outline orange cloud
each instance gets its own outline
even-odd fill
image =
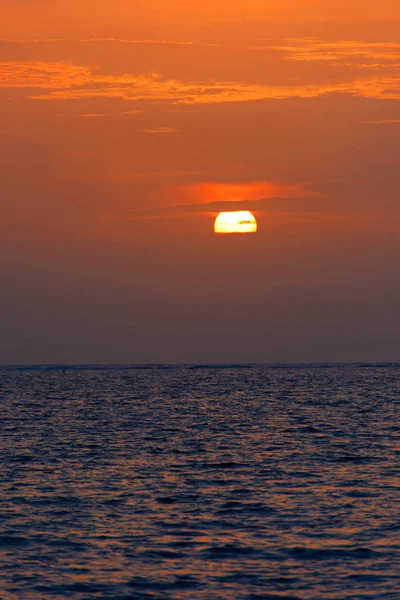
[[[400,119],[383,119],[379,120],[373,120],[361,122],[364,124],[375,124],[379,125],[394,124],[400,124]]]
[[[299,39],[297,40],[289,40],[289,45],[273,45],[257,47],[253,47],[253,49],[264,49],[275,50],[287,54],[283,59],[287,60],[301,62],[332,61],[342,61],[352,58],[359,58],[373,60],[381,60],[389,63],[400,60],[400,43],[390,42],[375,43],[363,41],[357,41],[347,40],[330,42],[323,40]]]
[[[178,200],[183,203],[187,200],[193,203],[228,202],[254,201],[262,198],[285,198],[296,197],[301,198],[310,196],[310,191],[305,189],[304,184],[288,185],[283,185],[278,183],[267,181],[255,181],[246,183],[220,182],[209,182],[166,186],[165,195],[171,200]]]
[[[167,127],[158,127],[147,129],[139,130],[144,133],[157,134],[161,134],[178,132],[180,130],[175,128],[166,126]]]
[[[73,38],[32,38],[28,37],[24,38],[14,38],[0,37],[0,43],[7,44],[27,45],[32,44],[57,44],[67,42],[71,43],[90,44],[125,44],[140,45],[195,46],[218,47],[218,44],[214,43],[201,43],[184,40],[164,39],[156,40],[158,39],[122,38],[107,37],[101,38],[95,37],[85,38],[77,40]]]
[[[186,215],[192,213],[214,216],[223,210],[251,210],[255,215],[260,216],[264,214],[271,216],[294,215],[302,215],[308,218],[320,217],[324,214],[335,213],[332,207],[323,202],[324,196],[320,194],[309,192],[302,185],[292,186],[282,186],[268,182],[255,182],[248,184],[234,184],[230,183],[222,184],[209,182],[205,184],[173,185],[164,188],[164,200],[170,203],[159,206],[130,210],[114,211],[107,214],[105,219],[118,220],[154,219],[173,213],[177,215]],[[243,191],[247,197],[239,196]],[[226,197],[225,193],[231,194]],[[267,195],[263,196],[264,191]]]
[[[190,46],[195,45],[190,41],[164,40],[142,39],[130,39],[108,38],[88,38],[86,39],[81,39],[80,42],[83,43],[106,43],[104,42],[123,44],[143,44],[166,45]]]
[[[92,76],[91,70],[85,67],[66,63],[57,62],[53,63],[45,62],[30,62],[10,61],[8,62],[0,62],[0,86],[4,88],[41,88],[50,90],[59,89],[65,90],[73,88],[82,88],[91,80]]]
[[[163,101],[190,105],[254,101],[268,99],[282,99],[294,97],[305,98],[315,98],[323,95],[335,93],[372,98],[400,98],[399,76],[379,76],[371,74],[367,77],[360,76],[349,81],[341,82],[310,84],[293,82],[289,85],[272,85],[234,81],[187,81],[163,78],[158,74],[137,74],[127,73],[119,75],[104,74],[90,68],[69,63],[60,63],[8,61],[0,63],[0,86],[6,88],[26,88],[47,90],[40,94],[29,93],[30,97],[43,100],[66,100],[102,97],[135,100]]]
[[[83,113],[78,116],[85,118],[91,118],[102,117],[106,117],[109,115],[105,113]]]

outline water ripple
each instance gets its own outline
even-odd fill
[[[398,497],[400,491],[398,460],[400,452],[399,411],[399,365],[292,365],[157,366],[60,367],[0,367],[0,400],[2,419],[0,442],[2,475],[0,479],[0,599],[5,600],[40,600],[73,598],[79,600],[202,599],[371,600],[398,600],[400,580]]]

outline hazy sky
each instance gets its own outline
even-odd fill
[[[0,242],[0,363],[400,361],[399,207],[400,179],[400,3],[396,1],[346,0],[283,0],[279,3],[251,0],[244,2],[186,1],[0,0],[0,173],[1,189]],[[215,236],[212,223],[219,210],[251,209],[258,219],[258,234]]]

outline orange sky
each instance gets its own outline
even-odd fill
[[[248,0],[244,2],[236,0],[207,0],[188,2],[184,0],[135,0],[116,0],[111,4],[105,0],[28,0],[1,0],[0,5],[4,34],[11,35],[30,34],[38,31],[50,33],[100,27],[130,26],[138,23],[143,24],[160,23],[166,31],[177,23],[184,26],[193,21],[200,23],[211,23],[218,21],[234,22],[243,19],[255,21],[278,20],[285,23],[291,22],[324,21],[354,22],[373,20],[386,20],[390,22],[400,17],[400,6],[395,0],[382,0],[378,3],[371,0],[333,0],[329,3],[324,0],[282,0],[278,2],[268,2],[264,0]]]
[[[0,345],[0,362],[166,362],[399,360],[398,288],[400,160],[400,5],[396,2],[284,0],[278,4],[252,0],[245,2],[122,1],[110,2],[48,0],[0,1],[0,173],[1,177],[0,268],[3,291],[0,321],[4,335]],[[259,232],[253,236],[214,236],[213,219],[219,210],[250,209],[258,216]]]

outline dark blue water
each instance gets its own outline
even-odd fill
[[[0,436],[0,598],[4,600],[63,598],[120,600],[148,598],[177,599],[400,599],[400,409],[399,366],[358,366],[236,367],[112,367],[56,368],[0,368],[1,431]]]

